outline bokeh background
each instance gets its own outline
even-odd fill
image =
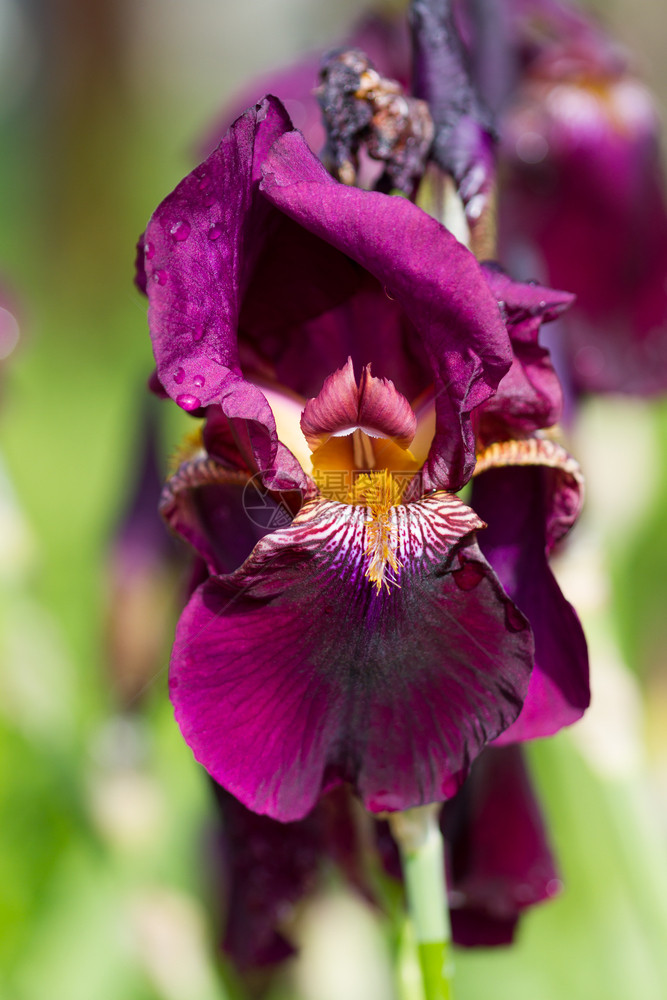
[[[19,343],[5,342],[0,365],[0,997],[7,1000],[220,1000],[239,995],[232,975],[221,966],[209,910],[216,889],[209,864],[211,805],[207,783],[175,729],[167,696],[165,667],[182,584],[177,553],[166,552],[160,565],[138,561],[129,598],[118,528],[144,462],[149,431],[163,467],[188,421],[165,404],[156,423],[144,388],[152,363],[143,301],[132,285],[134,244],[156,204],[196,162],[195,142],[211,126],[226,99],[259,72],[288,62],[302,50],[331,46],[364,8],[351,0],[94,0],[0,0],[0,296],[20,321]],[[589,400],[571,443],[590,479],[588,512],[560,566],[563,585],[585,618],[593,654],[594,708],[577,729],[530,748],[530,761],[550,824],[565,887],[561,897],[527,915],[514,948],[457,954],[458,1000],[563,1000],[662,1000],[667,993],[667,409],[665,401]],[[387,925],[362,902],[333,883],[295,921],[303,955],[276,984],[271,1000],[419,1000],[409,955],[398,980],[391,977]],[[660,10],[651,0],[606,3],[603,13],[663,102],[667,89]]]

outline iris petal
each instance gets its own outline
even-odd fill
[[[352,782],[368,808],[375,811],[402,809],[451,796],[461,784],[475,755],[518,716],[532,665],[532,637],[526,621],[507,598],[470,535],[481,521],[454,497],[437,494],[418,503],[394,508],[400,586],[378,590],[367,578],[366,536],[368,512],[364,509],[322,500],[306,506],[290,527],[263,538],[244,565],[232,575],[209,580],[193,596],[180,621],[172,660],[171,691],[178,721],[188,744],[214,778],[252,809],[284,821],[299,819],[313,807],[322,789],[343,779]]]
[[[535,665],[525,703],[518,719],[498,740],[502,743],[550,735],[581,717],[590,700],[586,642],[576,612],[562,594],[547,562],[548,542],[564,527],[562,506],[564,501],[551,495],[558,482],[558,473],[551,467],[527,466],[491,469],[474,478],[472,502],[479,513],[487,519],[489,525],[480,540],[482,550],[498,574],[505,589],[529,619],[535,635]],[[570,482],[565,488],[573,493],[576,487]]]
[[[495,298],[477,261],[448,231],[406,199],[346,187],[332,180],[297,132],[285,134],[274,143],[264,163],[262,189],[268,199],[302,227],[331,244],[375,276],[395,303],[395,310],[407,317],[425,346],[435,382],[436,433],[424,471],[427,488],[460,489],[474,468],[474,436],[469,417],[471,411],[491,396],[512,362],[509,338]]]

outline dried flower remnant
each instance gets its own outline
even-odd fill
[[[385,164],[383,173],[375,185],[376,189],[386,191],[396,189],[409,195],[413,194],[423,174],[434,136],[433,124],[427,103],[407,95],[398,81],[385,78],[378,73],[365,53],[354,48],[335,52],[325,57],[320,72],[320,83],[316,91],[328,137],[323,158],[330,163],[337,177],[345,184],[355,184],[359,168],[359,152],[362,147],[371,158]]]

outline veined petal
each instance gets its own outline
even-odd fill
[[[149,297],[149,321],[159,382],[173,399],[188,413],[218,404],[249,448],[245,463],[266,474],[266,484],[279,489],[286,486],[272,475],[278,468],[305,488],[308,484],[298,462],[279,446],[273,413],[261,390],[242,376],[236,335],[242,297],[261,251],[267,231],[279,223],[278,214],[257,194],[259,166],[273,140],[293,126],[280,102],[269,97],[240,117],[216,150],[177,186],[155,211],[144,234],[143,255],[139,252],[138,267]]]
[[[503,591],[470,535],[482,522],[454,496],[436,494],[414,504],[391,508],[390,541],[396,556],[396,584],[378,588],[368,577],[369,510],[325,500],[307,504],[289,527],[265,537],[235,574],[207,581],[193,596],[180,621],[172,659],[171,692],[179,726],[197,758],[218,781],[251,809],[284,821],[301,818],[313,807],[323,787],[340,780],[350,781],[371,811],[402,809],[451,796],[461,784],[474,757],[519,715],[533,661],[532,637],[526,621]]]
[[[380,283],[421,337],[434,375],[436,405],[436,433],[424,472],[427,488],[459,489],[473,469],[474,437],[468,415],[493,393],[512,361],[509,338],[495,298],[477,261],[447,230],[406,199],[346,187],[330,177],[296,132],[283,135],[272,147],[264,163],[262,189],[268,199],[296,222],[366,268]]]

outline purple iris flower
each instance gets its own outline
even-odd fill
[[[572,461],[533,433],[558,414],[557,383],[536,341],[539,324],[565,306],[567,297],[542,302],[547,290],[518,285],[482,266],[448,231],[406,199],[347,187],[331,179],[273,97],[242,115],[216,150],[158,207],[145,232],[143,256],[152,336],[160,385],[183,409],[206,417],[203,436],[166,488],[162,513],[204,559],[209,576],[194,592],[179,622],[171,665],[171,696],[184,738],[214,779],[252,810],[282,821],[301,820],[326,790],[349,782],[370,812],[390,811],[449,798],[459,789],[476,755],[514,725],[518,740],[554,730],[583,710],[586,667],[584,651],[574,664],[560,662],[561,650],[535,668],[533,638],[527,619],[504,590],[475,539],[484,522],[454,495],[478,469],[480,486],[509,463],[540,470],[541,559],[550,525],[570,524],[578,512],[579,482]],[[258,487],[270,521],[248,517],[248,490]],[[511,537],[510,548],[520,561],[524,541]],[[543,570],[536,551],[526,565]]]
[[[667,386],[667,206],[659,145],[659,118],[650,92],[631,71],[627,56],[594,20],[559,0],[512,0],[515,44],[521,56],[521,71],[516,89],[500,121],[501,161],[504,180],[499,229],[501,252],[515,270],[527,271],[577,294],[576,305],[563,322],[569,376],[575,390],[645,394],[663,391]]]

